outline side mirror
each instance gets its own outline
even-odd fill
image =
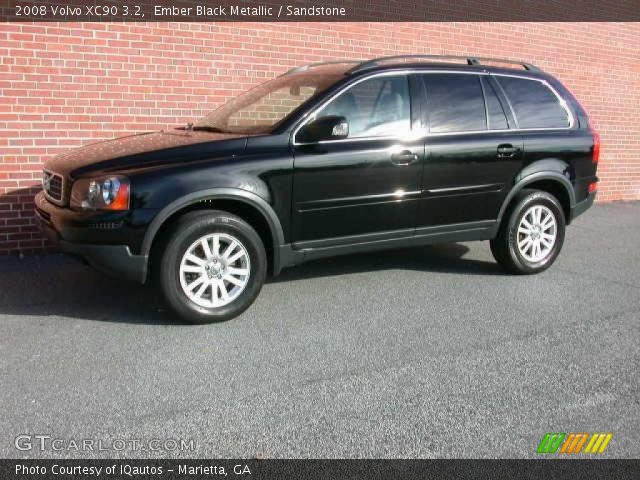
[[[347,138],[349,133],[349,125],[347,119],[341,116],[325,116],[316,119],[307,124],[298,132],[296,140],[299,142],[310,143],[327,140],[335,140]]]

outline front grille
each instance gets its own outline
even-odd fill
[[[62,176],[45,170],[43,173],[43,189],[47,197],[57,202],[63,202],[64,182]]]

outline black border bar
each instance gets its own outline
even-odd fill
[[[89,460],[85,459],[71,460],[33,460],[0,460],[0,478],[4,480],[49,479],[65,480],[114,479],[147,479],[164,480],[175,479],[190,480],[224,478],[260,480],[316,480],[361,480],[414,480],[435,479],[442,480],[485,479],[489,480],[510,479],[526,480],[551,479],[574,479],[595,480],[608,479],[623,480],[640,478],[640,459],[578,459],[577,460],[545,459],[534,460],[373,460],[194,460],[160,459],[140,460]],[[68,474],[69,469],[75,469],[76,474]],[[190,473],[189,467],[196,469],[194,473]],[[222,468],[226,473],[226,477],[220,473]],[[62,468],[66,474],[61,475]]]
[[[0,21],[99,21],[140,21],[144,22],[209,21],[328,22],[355,21],[399,21],[408,22],[477,21],[508,22],[512,21],[547,22],[577,22],[598,21],[633,22],[640,21],[640,0],[606,0],[599,2],[591,0],[360,0],[140,0],[0,0]]]

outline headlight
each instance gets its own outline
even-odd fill
[[[129,182],[127,178],[122,176],[109,176],[92,179],[78,179],[73,184],[71,195],[71,206],[86,209],[115,210],[127,210],[129,207]]]

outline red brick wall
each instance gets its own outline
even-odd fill
[[[3,23],[0,28],[0,254],[35,251],[44,245],[33,223],[31,198],[38,187],[41,165],[48,158],[67,149],[99,139],[183,124],[208,112],[230,97],[295,65],[337,58],[365,58],[398,53],[472,54],[529,60],[560,78],[584,104],[602,137],[599,200],[640,199],[640,24],[537,23],[319,24],[162,23],[158,24],[54,23],[18,24]]]

